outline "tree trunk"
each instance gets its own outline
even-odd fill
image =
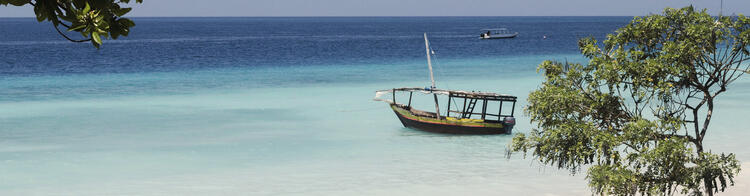
[[[704,179],[705,191],[709,196],[713,196],[714,194],[714,188],[712,182],[712,181],[709,176],[705,175],[704,174]]]

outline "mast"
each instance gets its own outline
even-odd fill
[[[429,43],[426,33],[424,33],[424,35],[426,51],[427,60],[430,73],[430,77],[432,86],[431,86],[430,90],[434,89],[435,87],[435,82],[434,78],[433,73],[431,62],[430,52]],[[437,95],[433,93],[435,103],[436,113],[436,119],[440,120],[440,113]]]
[[[433,71],[431,63],[431,58],[429,44],[426,33],[424,33],[424,35],[426,51],[427,60],[430,73],[431,84],[432,84],[431,88],[435,88],[436,87],[434,78],[433,73]]]

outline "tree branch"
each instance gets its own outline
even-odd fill
[[[83,40],[75,40],[70,38],[59,30],[58,26],[54,25],[55,28],[58,33],[68,40],[72,42],[84,42],[91,41],[91,38]]]

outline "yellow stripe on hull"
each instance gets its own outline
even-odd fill
[[[417,116],[406,110],[393,104],[392,103],[391,107],[394,111],[402,115],[403,117],[422,122],[436,124],[440,124],[460,126],[473,127],[478,127],[499,128],[503,128],[502,123],[488,123],[483,120],[479,119],[458,119],[451,117],[442,118],[439,120],[435,118],[421,116]]]

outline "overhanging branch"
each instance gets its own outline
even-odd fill
[[[84,42],[91,41],[91,38],[83,40],[75,40],[70,38],[66,35],[60,31],[57,25],[54,25],[55,28],[58,33],[62,36],[68,40],[72,42]]]

